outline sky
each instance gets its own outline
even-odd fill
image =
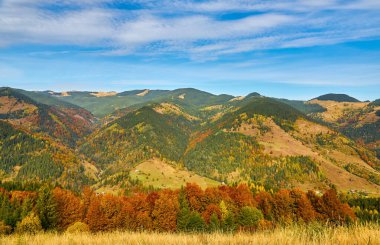
[[[0,0],[0,85],[31,90],[71,91],[75,90],[98,91],[122,91],[136,89],[171,89],[191,87],[218,94],[245,95],[252,92],[258,92],[266,96],[307,100],[326,93],[345,93],[362,100],[372,100],[380,98],[380,0],[297,0],[267,1],[219,0],[212,1],[196,0],[179,1],[175,0],[26,0]]]

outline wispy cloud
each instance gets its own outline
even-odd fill
[[[103,50],[97,54],[116,56],[141,55],[150,55],[175,52],[184,54],[193,59],[215,59],[221,56],[257,50],[326,45],[361,39],[379,38],[380,2],[376,0],[347,1],[329,0],[265,1],[220,0],[216,1],[151,1],[147,0],[117,1],[98,0],[94,1],[55,0],[51,1],[43,0],[30,1],[24,0],[3,0],[0,4],[0,46],[5,47],[12,45],[27,44],[62,45],[74,45],[82,47],[95,47]],[[118,8],[112,4],[128,4],[139,4],[139,10]],[[232,19],[223,18],[223,13],[249,13]]]

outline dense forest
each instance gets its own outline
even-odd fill
[[[331,189],[322,194],[318,194],[312,191],[306,193],[298,189],[287,190],[283,189],[276,192],[267,192],[263,190],[250,189],[245,183],[234,186],[222,186],[210,188],[203,190],[195,184],[188,184],[183,188],[175,190],[164,190],[145,192],[135,192],[128,195],[117,196],[95,192],[87,187],[78,193],[45,184],[38,186],[32,186],[38,190],[15,190],[9,185],[4,185],[0,189],[0,234],[6,234],[16,232],[36,233],[43,230],[48,231],[54,230],[61,231],[84,231],[88,230],[94,232],[118,230],[172,232],[218,232],[253,231],[260,229],[272,229],[277,226],[288,225],[294,223],[303,224],[313,222],[328,223],[334,225],[350,224],[358,219],[348,204],[341,202],[335,190]],[[366,205],[378,210],[379,206],[369,200]],[[364,204],[349,201],[356,207]]]

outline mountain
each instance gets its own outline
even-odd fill
[[[379,192],[380,176],[378,170],[379,162],[371,152],[360,146],[356,146],[354,142],[335,131],[312,120],[303,114],[291,107],[269,98],[257,98],[237,111],[226,114],[212,125],[202,130],[192,138],[184,157],[185,166],[192,170],[197,170],[201,174],[226,181],[254,181],[268,187],[289,187],[294,185],[301,187],[305,186],[320,188],[325,185],[334,185],[341,189],[371,189],[375,192]],[[366,175],[371,175],[376,181],[368,181]],[[363,156],[369,156],[370,160],[365,161]]]
[[[151,184],[156,178],[151,177],[154,173],[146,170],[155,168],[153,163],[196,174],[210,180],[228,183],[247,181],[270,188],[288,188],[294,186],[305,188],[326,188],[333,185],[342,190],[352,189],[374,193],[380,193],[380,174],[378,170],[379,162],[371,151],[356,145],[353,141],[334,130],[313,120],[303,113],[288,105],[277,100],[260,96],[254,96],[247,100],[239,99],[239,103],[232,107],[231,102],[210,106],[224,112],[216,118],[211,112],[208,116],[199,117],[175,101],[152,104],[128,113],[105,126],[87,137],[80,149],[80,153],[87,156],[109,175],[114,175],[121,169],[129,169],[131,175],[137,175],[142,168],[146,172],[139,178]],[[223,106],[233,108],[221,110]],[[201,111],[206,107],[201,107],[197,110]],[[193,109],[200,106],[194,105]]]
[[[314,100],[327,101],[344,102],[361,102],[355,98],[349,96],[345,94],[336,94],[330,93],[328,94],[322,95],[318,97],[313,99]]]
[[[22,181],[28,180],[43,181],[50,181],[61,185],[71,189],[79,190],[84,185],[92,184],[93,180],[87,174],[86,165],[75,154],[72,150],[56,143],[50,139],[37,134],[31,134],[20,129],[16,129],[10,124],[0,120],[0,172],[1,181],[9,181],[13,180]]]
[[[148,103],[156,102],[173,101],[182,102],[189,105],[196,106],[203,106],[226,102],[235,97],[228,95],[216,95],[192,88],[182,88],[184,89],[168,90],[135,90],[122,92],[118,93],[114,92],[81,92],[73,91],[58,93],[50,91],[36,92],[37,96],[42,93],[43,98],[35,98],[38,102],[46,103],[45,97],[53,97],[58,101],[70,103],[83,108],[89,111],[98,117],[103,117],[118,110],[130,107],[141,107]]]
[[[326,110],[322,112],[311,113],[308,115],[315,119],[323,122],[334,128],[349,137],[355,140],[357,144],[365,145],[367,147],[377,152],[378,159],[380,156],[380,104],[378,99],[373,102],[340,102],[332,101],[312,100],[306,103],[321,106]]]
[[[10,88],[0,88],[0,119],[4,120],[13,125],[28,131],[36,133],[42,133],[62,142],[63,143],[72,146],[76,145],[77,140],[90,133],[96,120],[92,114],[84,109],[68,103],[57,100],[52,97],[37,95],[33,92],[29,92]],[[46,104],[33,100],[36,98],[47,103]]]
[[[121,92],[79,92],[27,91],[2,87],[0,91],[0,120],[3,134],[0,140],[0,165],[2,170],[0,180],[5,181],[37,180],[52,181],[78,189],[86,183],[101,191],[118,192],[122,189],[138,188],[177,188],[187,182],[195,181],[204,187],[225,183],[246,182],[269,189],[299,187],[303,189],[326,189],[332,186],[344,191],[357,191],[373,194],[380,194],[380,162],[375,153],[378,148],[378,116],[379,106],[376,102],[340,102],[329,100],[298,101],[265,97],[257,93],[251,93],[245,96],[217,95],[191,88],[171,90],[136,90]],[[91,112],[96,113],[97,119]]]

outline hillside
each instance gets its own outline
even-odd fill
[[[194,123],[181,115],[174,115],[162,114],[158,112],[151,107],[143,107],[124,116],[110,123],[104,127],[90,135],[80,147],[81,152],[89,157],[100,166],[107,168],[112,168],[112,172],[118,171],[119,168],[132,167],[137,163],[155,157],[164,158],[170,161],[178,161],[187,146],[187,141]]]
[[[138,165],[147,161],[151,163],[156,157],[176,169],[183,169],[222,182],[228,183],[244,181],[252,182],[270,189],[297,187],[323,189],[333,185],[342,190],[353,190],[380,193],[380,174],[376,169],[380,165],[373,153],[355,143],[341,134],[312,120],[307,116],[294,108],[277,100],[259,96],[254,96],[249,99],[240,99],[235,105],[227,103],[200,108],[195,114],[191,114],[198,106],[194,105],[190,111],[185,105],[174,102],[155,103],[128,113],[90,135],[81,147],[81,152],[111,175],[122,169],[139,170]],[[137,174],[132,172],[132,175],[155,186],[162,181],[154,182],[148,175],[154,173]],[[217,118],[212,112],[202,117],[196,117],[204,108],[221,113]],[[153,170],[156,166],[149,165]]]
[[[24,181],[28,180],[45,181],[50,181],[72,189],[79,189],[84,185],[91,184],[93,180],[85,174],[85,168],[83,164],[71,150],[54,142],[47,138],[40,135],[36,135],[30,134],[22,130],[16,129],[10,124],[0,120],[0,181]]]
[[[329,124],[332,127],[338,130],[347,136],[353,139],[358,143],[376,151],[379,159],[380,157],[380,105],[377,101],[371,102],[338,102],[330,101],[312,100],[307,103],[324,107],[327,111],[308,114],[312,117]]]
[[[328,100],[299,101],[264,97],[257,93],[251,93],[246,96],[217,95],[190,88],[171,90],[136,90],[121,92],[69,92],[59,93],[51,91],[36,92],[5,88],[0,89],[0,121],[7,130],[14,132],[2,139],[3,165],[3,180],[16,180],[26,171],[25,179],[36,179],[45,180],[49,177],[65,184],[78,174],[83,175],[73,182],[76,188],[84,183],[91,183],[96,190],[118,193],[123,189],[144,188],[178,188],[186,182],[194,181],[205,187],[225,183],[246,182],[269,189],[299,187],[303,189],[323,190],[333,186],[341,190],[380,194],[380,164],[375,152],[379,147],[378,130],[379,106],[374,102],[339,102]],[[80,106],[86,107],[102,116],[100,120]],[[13,153],[21,156],[12,160]],[[17,145],[26,151],[11,147]],[[18,140],[12,141],[15,136]]]
[[[254,100],[249,104],[236,111],[227,114],[210,126],[196,134],[191,140],[183,159],[185,166],[203,175],[229,182],[245,180],[264,185],[268,188],[279,187],[288,187],[292,186],[322,188],[326,185],[334,185],[341,189],[349,190],[350,189],[370,190],[379,193],[380,176],[377,170],[379,163],[374,154],[359,146],[355,146],[354,142],[335,131],[310,120],[304,115],[291,107],[267,98],[259,98]],[[369,178],[376,181],[368,181],[368,175],[374,176]],[[364,156],[369,156],[367,160]]]
[[[74,146],[78,140],[92,131],[92,128],[96,120],[91,113],[77,106],[57,100],[51,97],[37,96],[42,101],[48,102],[48,105],[37,101],[27,95],[34,93],[8,88],[0,88],[0,119],[8,122],[15,126],[22,128],[30,132],[46,134],[54,139],[70,146]]]

